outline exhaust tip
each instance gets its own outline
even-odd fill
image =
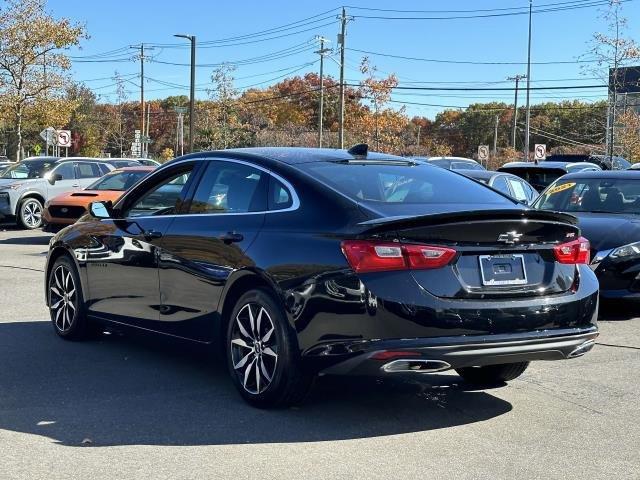
[[[450,364],[441,360],[415,359],[403,359],[401,360],[395,360],[385,364],[380,368],[387,373],[432,373],[447,370],[451,368]]]
[[[591,350],[595,345],[595,340],[589,340],[580,345],[567,355],[567,358],[576,358],[581,356],[585,354]]]

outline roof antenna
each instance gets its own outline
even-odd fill
[[[368,153],[368,144],[364,143],[360,144],[357,144],[351,147],[347,152],[351,155],[357,158],[366,158]]]

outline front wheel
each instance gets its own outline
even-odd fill
[[[456,369],[456,372],[466,381],[472,384],[483,385],[489,385],[502,383],[513,380],[518,377],[527,369],[529,362],[520,362],[516,363],[491,365],[480,367],[469,367]]]
[[[35,229],[41,227],[43,222],[42,216],[43,214],[43,205],[37,198],[27,198],[19,204],[18,215],[18,221],[20,226],[27,229]]]
[[[52,323],[55,331],[60,337],[71,340],[81,340],[87,338],[89,331],[89,321],[86,314],[82,289],[77,271],[71,259],[64,255],[56,260],[51,270],[48,281],[48,302]]]
[[[228,368],[233,382],[240,393],[247,402],[254,406],[262,408],[283,407],[295,404],[303,400],[311,385],[313,376],[303,371],[296,335],[288,323],[284,312],[271,295],[263,290],[252,290],[243,295],[236,304],[228,323],[226,344]]]

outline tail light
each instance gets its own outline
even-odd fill
[[[564,264],[588,264],[590,260],[590,244],[588,240],[583,237],[579,237],[578,239],[558,245],[554,247],[554,252],[557,262]]]
[[[353,270],[358,273],[381,271],[431,269],[440,268],[450,263],[456,255],[456,250],[449,248],[436,246],[393,243],[357,240],[342,241],[341,247],[344,254]]]

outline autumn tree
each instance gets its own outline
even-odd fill
[[[617,137],[618,144],[620,145],[623,155],[630,161],[634,163],[640,161],[640,115],[632,109],[628,109],[619,116],[619,123]]]
[[[360,91],[362,98],[370,102],[373,109],[374,116],[373,120],[375,145],[376,150],[380,150],[380,111],[390,99],[393,90],[398,84],[397,77],[393,74],[381,79],[377,78],[377,67],[373,66],[368,57],[364,57],[361,62],[360,67],[360,72],[364,75],[364,79],[360,83]]]
[[[56,19],[46,11],[45,0],[7,0],[5,7],[0,10],[0,94],[6,110],[10,112],[15,126],[16,146],[16,158],[21,160],[23,148],[23,126],[27,109],[49,109],[52,104],[54,109],[64,102],[64,88],[69,80],[66,73],[71,67],[70,59],[62,51],[78,44],[86,37],[84,27],[65,18]]]
[[[211,76],[212,87],[208,89],[209,97],[214,101],[212,114],[215,124],[208,130],[213,144],[220,143],[223,148],[227,148],[231,140],[229,134],[230,127],[234,122],[235,105],[238,94],[237,90],[234,86],[234,79],[233,74],[236,68],[233,64],[222,64],[214,70]]]
[[[625,83],[624,75],[621,74],[620,69],[640,59],[640,47],[632,38],[626,37],[628,24],[627,18],[622,15],[622,0],[609,0],[607,9],[603,12],[602,17],[607,27],[605,33],[597,32],[593,34],[586,56],[595,59],[595,64],[586,68],[586,72],[597,76],[609,84],[609,101],[610,109],[608,117],[609,130],[608,135],[609,155],[613,155],[615,143],[615,131],[618,103],[618,93]]]
[[[114,105],[110,105],[106,112],[104,124],[108,145],[111,150],[115,150],[120,157],[124,156],[125,147],[129,142],[133,140],[133,136],[128,131],[125,113],[126,113],[127,92],[124,78],[116,70],[113,79],[116,84],[116,101]]]

